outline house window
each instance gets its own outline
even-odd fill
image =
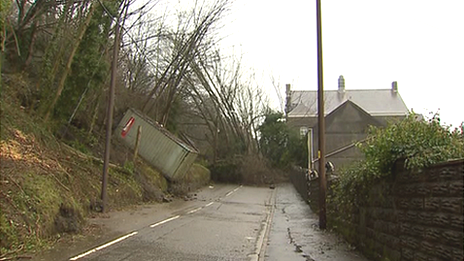
[[[300,127],[300,136],[301,138],[305,137],[308,132],[308,127]]]

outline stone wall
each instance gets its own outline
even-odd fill
[[[463,246],[464,242],[464,211],[464,161],[460,160],[441,164],[419,171],[414,172],[406,171],[398,164],[394,171],[393,178],[382,180],[371,187],[366,202],[352,213],[341,213],[329,210],[332,206],[328,205],[329,213],[328,217],[329,225],[345,236],[347,240],[361,249],[367,257],[373,260],[406,261],[418,260],[439,261],[464,261]],[[316,190],[318,186],[318,179],[309,183],[309,201],[317,202],[317,195]],[[317,204],[311,204],[312,209],[317,211]]]
[[[319,178],[317,177],[308,182],[305,174],[303,170],[301,169],[294,168],[290,173],[289,177],[294,186],[303,199],[308,203],[313,211],[318,215],[319,203]],[[328,177],[327,185],[328,193],[331,194],[331,190],[332,178]]]
[[[309,184],[307,181],[305,173],[303,169],[296,166],[293,166],[290,170],[289,177],[291,181],[295,187],[298,192],[305,201],[308,202],[308,192],[310,191],[308,186]]]

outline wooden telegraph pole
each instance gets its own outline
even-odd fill
[[[326,195],[327,185],[325,169],[325,127],[324,108],[323,73],[322,44],[321,14],[321,0],[316,0],[317,14],[317,39],[318,61],[318,139],[319,149],[318,153],[319,161],[319,182],[320,180],[319,189],[319,223],[320,229],[326,229]]]
[[[107,186],[108,172],[110,156],[111,141],[113,118],[113,112],[116,80],[117,66],[119,47],[120,35],[119,14],[116,18],[115,33],[114,45],[113,54],[113,58],[111,72],[111,81],[109,91],[109,96],[107,108],[106,125],[106,138],[104,160],[102,179],[101,197],[102,203],[102,212],[105,212],[107,203],[107,195],[106,190]]]
[[[134,167],[135,169],[136,163],[138,152],[139,147],[140,143],[142,128],[141,124],[140,126],[139,124],[136,138],[136,142],[135,144],[133,160]]]

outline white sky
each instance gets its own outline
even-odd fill
[[[464,119],[464,0],[446,0],[440,1],[420,0],[322,0],[322,23],[324,71],[324,89],[337,89],[338,75],[343,75],[346,82],[346,89],[390,89],[392,81],[397,81],[400,94],[408,107],[427,116],[429,112],[440,111],[442,123],[458,126]],[[316,1],[300,0],[235,0],[222,32],[226,37],[222,42],[223,49],[232,48],[243,51],[244,63],[262,75],[262,86],[266,87],[272,95],[276,96],[269,79],[271,75],[278,80],[283,91],[286,83],[292,83],[292,89],[303,90],[317,90],[316,7]]]

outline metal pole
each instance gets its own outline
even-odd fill
[[[116,79],[117,63],[118,59],[120,30],[119,19],[119,15],[116,20],[115,31],[115,36],[113,54],[113,58],[111,72],[111,81],[109,91],[109,96],[107,108],[106,136],[105,152],[104,159],[103,171],[102,180],[101,197],[102,203],[102,212],[105,212],[106,208],[107,200],[107,195],[106,191],[108,175],[109,162],[110,156],[111,141],[113,118],[113,113],[115,90]]]
[[[317,12],[317,38],[318,60],[318,124],[319,150],[318,154],[319,158],[319,182],[320,180],[319,189],[319,223],[320,229],[326,229],[326,196],[327,184],[325,172],[325,127],[324,108],[323,73],[322,44],[321,14],[321,0],[316,0]]]
[[[307,139],[308,151],[308,171],[310,172],[314,169],[313,164],[313,130],[312,128],[308,130],[307,136],[308,135]]]

